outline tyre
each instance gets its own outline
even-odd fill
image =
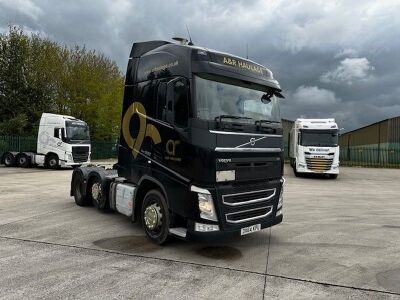
[[[154,242],[161,245],[167,241],[168,236],[169,232],[170,218],[168,206],[166,202],[165,198],[162,193],[158,190],[150,190],[146,195],[143,201],[141,212],[141,217],[144,229],[147,236]]]
[[[16,160],[17,166],[24,168],[28,167],[30,163],[29,161],[29,157],[27,155],[22,153],[18,155]]]
[[[300,177],[301,174],[296,170],[296,161],[294,160],[293,166],[293,170],[294,174],[296,177]]]
[[[72,191],[75,201],[75,203],[79,206],[86,206],[90,205],[90,201],[87,196],[87,195],[84,194],[83,177],[80,173],[77,173],[74,177],[72,187]]]
[[[16,160],[13,154],[11,153],[7,153],[4,155],[3,162],[4,160],[4,165],[7,167],[11,167],[15,166],[16,162]]]
[[[106,208],[107,196],[106,198],[107,193],[103,190],[102,182],[101,178],[97,176],[93,176],[89,181],[89,183],[87,189],[87,194],[94,207],[95,207],[101,210],[105,210]]]
[[[55,154],[49,154],[51,155],[47,156],[45,164],[46,167],[52,169],[58,169],[60,167],[59,163],[59,159],[57,155]]]
[[[332,179],[337,179],[338,175],[339,174],[331,174],[328,176]]]

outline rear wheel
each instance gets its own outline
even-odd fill
[[[107,198],[103,190],[101,177],[95,176],[89,181],[88,190],[88,194],[91,201],[95,207],[101,210],[103,210],[106,208],[106,204]]]
[[[79,206],[87,206],[91,203],[86,195],[84,195],[83,176],[79,173],[75,175],[73,180],[72,191],[75,201],[75,203]]]
[[[146,195],[143,201],[141,212],[141,217],[143,225],[145,231],[147,236],[154,242],[158,244],[162,244],[166,242],[168,237],[169,231],[170,219],[168,207],[165,198],[161,192],[157,190],[150,190]]]
[[[17,165],[20,167],[25,168],[29,166],[29,159],[27,155],[25,154],[19,154],[17,157]]]
[[[50,154],[46,159],[46,167],[50,168],[51,169],[58,169],[60,167],[59,164],[59,159],[57,155],[53,154]]]
[[[11,167],[15,165],[16,161],[15,157],[14,156],[12,153],[6,153],[4,157],[4,163],[6,167]]]

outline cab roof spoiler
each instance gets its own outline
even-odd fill
[[[141,56],[145,53],[150,51],[154,49],[167,44],[171,44],[171,42],[165,41],[150,41],[148,42],[144,42],[134,43],[131,50],[130,57],[131,58],[136,58]]]

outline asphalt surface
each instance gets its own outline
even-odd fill
[[[400,299],[400,170],[384,169],[342,168],[337,180],[318,178],[296,178],[290,169],[286,170],[287,185],[284,195],[284,222],[272,228],[243,237],[210,242],[187,242],[173,239],[167,246],[157,246],[146,238],[140,224],[133,224],[127,217],[114,213],[102,213],[91,207],[77,207],[69,193],[71,170],[58,170],[5,168],[0,166],[0,299],[39,298],[85,298],[184,299],[188,298],[201,299],[219,298],[226,299]]]

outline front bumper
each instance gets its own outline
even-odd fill
[[[282,195],[284,180],[282,177],[277,179],[266,181],[261,181],[254,183],[245,182],[241,184],[237,183],[218,185],[212,188],[207,189],[211,193],[218,221],[212,221],[202,218],[189,219],[187,222],[187,233],[188,237],[199,236],[209,237],[214,236],[218,237],[224,235],[241,235],[241,229],[254,225],[260,224],[261,229],[266,228],[281,223],[283,218],[282,211],[282,202],[278,199],[282,199]]]
[[[326,170],[309,169],[306,164],[304,164],[298,163],[296,167],[297,172],[302,173],[322,174],[339,174],[339,165],[332,165],[330,169]]]
[[[63,166],[79,166],[81,165],[90,163],[90,160],[83,162],[75,162],[60,160],[60,165]]]
[[[241,229],[252,225],[261,224],[261,229],[265,229],[278,224],[283,221],[283,214],[281,214],[272,218],[270,217],[266,220],[258,220],[258,222],[254,222],[249,224],[244,224],[240,227],[225,229],[221,228],[217,231],[201,232],[195,230],[195,224],[196,222],[192,220],[188,221],[188,225],[186,239],[200,239],[204,238],[211,239],[220,239],[226,237],[241,236]]]

